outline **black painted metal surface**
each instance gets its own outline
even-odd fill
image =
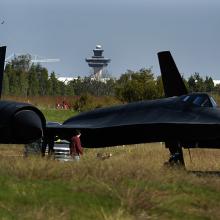
[[[80,114],[67,120],[61,125],[52,125],[47,128],[52,132],[56,133],[65,139],[70,139],[71,136],[74,130],[80,129],[82,134],[81,139],[84,146],[89,147],[112,146],[116,145],[142,143],[147,142],[170,141],[192,142],[216,140],[220,139],[220,110],[217,108],[197,106],[189,100],[189,102],[183,102],[184,95],[179,97],[176,97],[161,99],[150,101],[145,101],[111,107],[98,109]],[[191,94],[195,98],[202,95],[209,97],[205,94]]]

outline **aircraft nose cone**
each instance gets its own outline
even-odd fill
[[[15,140],[21,143],[30,143],[42,137],[43,132],[42,123],[41,119],[37,113],[31,110],[21,110],[15,114],[13,124],[13,132]]]

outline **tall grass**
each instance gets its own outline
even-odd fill
[[[116,219],[218,219],[220,215],[220,180],[218,176],[208,175],[198,176],[183,169],[168,169],[163,166],[163,162],[167,159],[168,153],[162,144],[142,144],[144,145],[121,146],[121,147],[97,149],[85,149],[85,154],[79,162],[61,162],[39,157],[32,157],[25,159],[21,157],[2,157],[0,161],[0,216],[5,219]],[[193,152],[193,160],[198,157],[193,166],[190,162],[186,151],[186,157],[187,169],[196,170],[197,168],[196,163],[203,163],[203,152]],[[101,160],[96,157],[98,152],[105,153],[113,153],[112,157],[105,160]],[[219,167],[220,163],[215,152],[209,152],[213,157],[215,166]],[[204,171],[208,169],[211,162],[206,162],[207,167],[202,164]]]

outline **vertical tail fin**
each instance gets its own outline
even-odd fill
[[[158,57],[160,66],[162,79],[163,83],[164,91],[166,97],[177,96],[184,95],[182,94],[187,94],[188,92],[182,78],[180,74],[173,58],[170,52],[168,51],[163,51],[158,53]]]
[[[0,99],[1,97],[2,89],[3,79],[4,67],[5,61],[6,47],[7,46],[2,46],[4,47],[0,47]]]

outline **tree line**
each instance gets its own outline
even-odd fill
[[[31,59],[30,55],[22,55],[15,58],[9,63],[6,66],[3,81],[3,95],[8,96],[20,96],[24,97],[41,96],[80,96],[84,94],[89,94],[95,96],[112,96],[117,98],[123,102],[129,102],[147,99],[153,99],[160,98],[164,96],[162,81],[160,76],[155,78],[151,68],[143,68],[137,71],[128,70],[117,79],[111,78],[105,82],[93,80],[89,77],[82,78],[80,77],[74,80],[70,81],[66,84],[58,80],[54,71],[49,74],[47,69],[38,64],[31,63]],[[204,80],[198,73],[195,73],[187,79],[183,79],[189,91],[194,92],[210,92],[212,91],[220,93],[220,85],[214,86],[213,78],[206,76]]]

